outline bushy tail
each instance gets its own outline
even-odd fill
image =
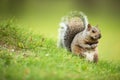
[[[82,18],[84,25],[86,31],[88,24],[88,19],[86,15],[82,12],[80,12],[80,14]]]
[[[76,11],[72,12],[66,16],[65,15],[62,19],[62,23],[61,21],[59,31],[58,41],[58,45],[56,46],[65,48],[69,51],[71,51],[71,45],[72,41],[77,33],[84,31],[86,31],[87,30],[88,20],[86,15],[82,12],[79,12]],[[70,21],[74,20],[73,21],[75,20],[73,19],[77,19],[80,18],[80,22],[81,25],[78,24],[79,25],[75,24],[70,25]],[[81,21],[83,22],[82,24]],[[82,25],[83,24],[83,27]]]
[[[82,19],[83,23],[84,23],[85,31],[87,28],[88,22],[88,18],[87,17],[83,12],[74,11],[70,12],[67,16],[62,17],[62,23],[63,21],[66,25],[67,23],[71,18],[76,17],[80,17],[78,18]]]
[[[64,47],[64,39],[65,33],[67,29],[67,27],[65,23],[63,22],[60,23],[60,28],[58,29],[59,35],[58,36],[58,40],[57,47]]]

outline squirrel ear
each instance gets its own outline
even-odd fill
[[[87,27],[89,28],[87,29],[88,31],[92,28],[90,24],[89,23]]]

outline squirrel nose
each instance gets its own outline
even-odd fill
[[[99,34],[98,36],[99,40],[101,38],[101,34]]]
[[[98,34],[97,36],[96,34],[94,38],[96,39],[100,39],[101,38],[101,34]]]

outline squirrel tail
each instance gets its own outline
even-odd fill
[[[88,23],[89,23],[88,20],[87,16],[82,12],[79,13],[81,14],[84,25],[85,28],[83,34],[84,36],[87,29]]]
[[[86,15],[82,12],[80,12],[80,13],[82,17],[83,22],[84,22],[85,29],[86,31],[89,21],[88,23],[88,19]]]
[[[83,33],[83,37],[85,34],[87,29],[88,21],[87,17],[84,13],[80,12],[73,12],[69,14],[69,15],[62,18],[62,22],[60,23],[60,27],[58,31],[59,32],[58,39],[57,47],[59,47],[66,48],[69,52],[70,50],[71,43],[76,34],[82,31],[86,31],[84,32]],[[83,26],[77,27],[79,26],[75,26],[74,28],[69,27],[68,23],[69,25],[69,20],[73,20],[71,19],[75,17],[77,17],[81,19],[83,23]]]
[[[67,25],[63,22],[60,23],[60,28],[58,29],[59,35],[58,36],[58,40],[57,47],[65,47],[64,42],[64,37],[67,29]]]

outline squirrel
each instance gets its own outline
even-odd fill
[[[87,16],[84,13],[80,12],[74,12],[70,13],[66,18],[65,16],[60,24],[59,32],[58,41],[58,45],[56,46],[64,48],[78,56],[86,58],[87,61],[94,62],[98,62],[98,46],[97,48],[99,40],[101,37],[101,33],[99,28],[97,27],[99,26],[92,27],[94,26],[91,26],[88,22]]]

